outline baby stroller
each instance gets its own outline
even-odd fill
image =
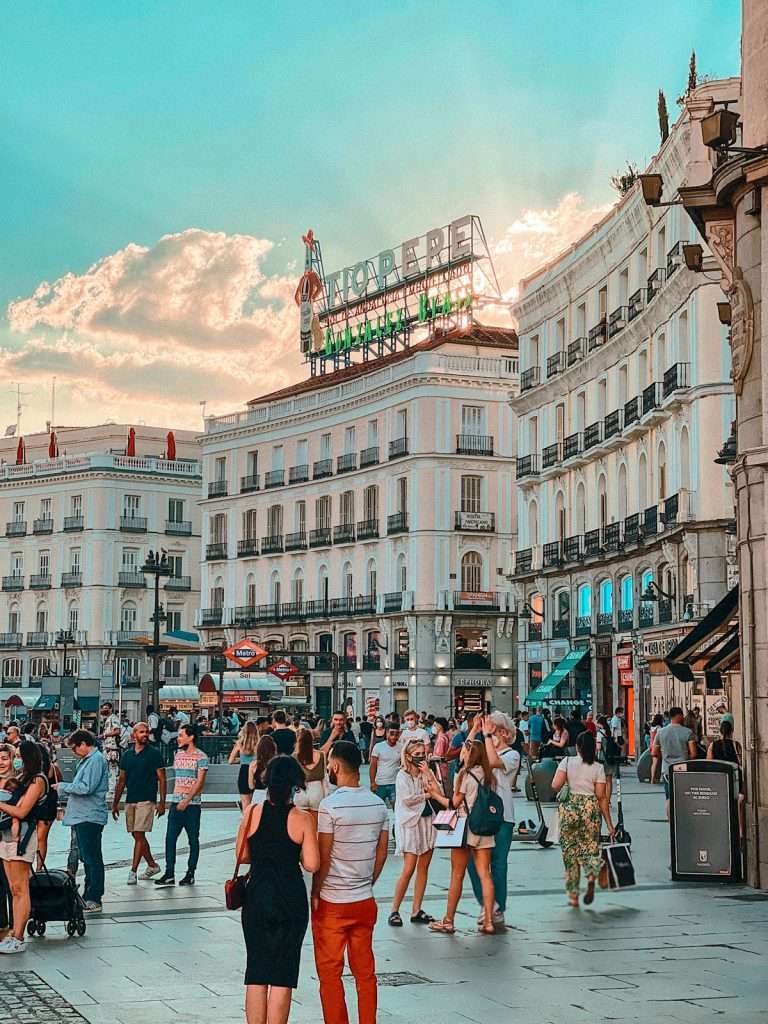
[[[67,935],[71,937],[75,935],[82,936],[86,933],[86,925],[84,913],[84,902],[78,890],[74,879],[66,871],[54,869],[49,871],[43,863],[43,870],[32,874],[30,881],[31,914],[27,926],[27,935],[45,936],[47,922],[65,922]]]

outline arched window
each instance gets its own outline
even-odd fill
[[[619,468],[618,475],[618,512],[619,520],[622,521],[626,519],[628,515],[627,471],[626,464],[622,463]]]
[[[591,619],[592,605],[592,590],[590,584],[583,584],[579,586],[577,593],[577,610],[578,618],[583,619]]]
[[[577,485],[576,489],[575,510],[575,534],[579,536],[585,534],[586,518],[586,512],[585,489],[584,483],[580,481]]]
[[[461,565],[461,589],[465,592],[476,593],[482,591],[482,576],[483,566],[482,559],[479,553],[471,551],[465,554],[462,558]]]
[[[298,668],[304,670],[308,669],[308,660],[305,653],[308,649],[308,640],[304,637],[295,637],[290,639],[288,646],[291,653],[291,662]]]
[[[353,581],[353,574],[351,562],[345,562],[342,569],[342,595],[349,600],[352,600],[354,592]]]
[[[528,528],[529,546],[533,547],[537,546],[539,542],[538,537],[538,506],[536,500],[531,500],[528,505]]]
[[[627,575],[622,578],[620,582],[620,594],[621,610],[628,611],[633,610],[633,580],[631,575]]]
[[[248,608],[251,609],[255,608],[256,602],[256,581],[253,573],[249,573],[246,578],[245,583],[245,603]]]
[[[137,622],[137,610],[136,605],[132,602],[127,601],[122,604],[120,620],[121,624],[120,628],[122,632],[131,632],[136,630]]]
[[[357,640],[355,632],[347,632],[342,635],[342,645],[343,657],[342,667],[353,670],[357,668]]]
[[[371,558],[368,562],[366,568],[366,596],[375,597],[377,593],[377,569],[375,559]]]
[[[602,530],[607,524],[607,498],[606,479],[604,474],[600,474],[598,481],[598,499],[599,525]]]
[[[12,603],[9,608],[8,619],[8,632],[11,634],[16,634],[20,632],[21,621],[20,608],[17,603]]]
[[[296,604],[301,605],[304,599],[304,575],[301,568],[297,568],[294,573],[292,581],[291,592],[291,601]]]
[[[378,523],[378,485],[370,485],[363,491],[363,519],[370,524]]]
[[[658,498],[660,501],[666,499],[667,481],[666,449],[663,441],[659,443],[657,460],[658,482]]]
[[[224,584],[222,576],[219,576],[214,579],[214,583],[211,589],[211,608],[223,608],[224,604]]]
[[[570,614],[570,593],[568,589],[561,589],[554,594],[555,622],[562,622],[569,626]],[[569,632],[563,635],[569,636]]]
[[[317,584],[317,597],[320,602],[327,603],[329,599],[329,587],[328,570],[326,564],[321,564],[318,569]]]
[[[639,456],[638,465],[638,510],[641,514],[648,506],[648,480],[647,459],[646,455],[643,451]]]
[[[79,627],[79,605],[75,600],[69,603],[68,612],[68,630],[74,634],[78,633]]]
[[[281,602],[281,584],[279,572],[275,569],[270,576],[270,603],[276,606],[279,606]]]
[[[381,658],[380,653],[381,633],[377,630],[371,630],[365,633],[365,648],[363,668],[370,670],[379,670]]]
[[[680,316],[678,327],[678,362],[685,364],[689,363],[690,351],[690,344],[688,315],[687,311],[683,311]]]
[[[664,373],[667,368],[666,338],[662,332],[657,338],[655,344],[655,379],[659,381],[663,380]]]
[[[600,613],[605,615],[613,613],[613,582],[609,579],[604,579],[599,586],[599,609]]]
[[[555,503],[555,535],[558,541],[562,543],[565,540],[567,531],[566,522],[566,516],[564,496],[562,491],[558,491]]]
[[[39,602],[36,611],[36,631],[39,633],[45,633],[48,629],[48,610],[45,602]]]

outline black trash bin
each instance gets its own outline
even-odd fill
[[[669,773],[670,793],[670,827],[672,878],[676,881],[692,881],[738,883],[743,881],[738,805],[739,787],[739,767],[727,761],[696,759],[672,765]]]

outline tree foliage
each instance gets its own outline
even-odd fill
[[[663,90],[660,89],[658,95],[658,103],[657,107],[660,137],[662,145],[666,141],[669,136],[669,119],[666,100]]]

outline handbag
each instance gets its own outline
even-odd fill
[[[568,800],[570,796],[570,786],[568,780],[568,765],[570,758],[565,758],[566,766],[566,781],[557,794],[557,802],[560,804],[565,804]]]
[[[250,871],[243,875],[239,875],[239,869],[244,860],[245,847],[247,843],[253,810],[252,808],[244,828],[243,840],[236,856],[236,861],[233,876],[224,883],[225,904],[227,909],[234,911],[241,909],[244,904],[247,886],[250,879]]]
[[[432,826],[439,831],[451,831],[455,829],[459,815],[457,809],[442,809],[433,815]]]
[[[467,816],[457,816],[457,819],[452,829],[445,829],[437,830],[436,837],[435,848],[442,849],[446,849],[463,848],[466,844],[467,825],[468,821]]]
[[[636,883],[634,867],[631,858],[629,845],[622,843],[612,843],[603,847],[602,852],[603,859],[607,868],[607,880],[609,889],[621,889],[634,886]]]

